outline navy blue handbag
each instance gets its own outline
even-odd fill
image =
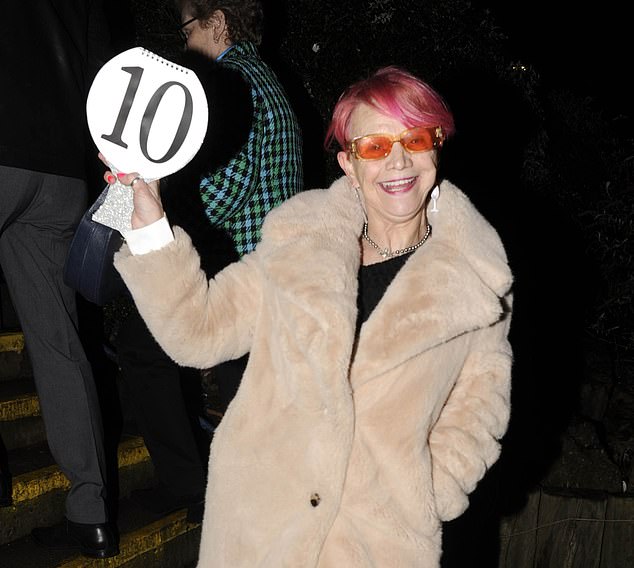
[[[95,202],[84,214],[75,232],[64,266],[64,282],[92,303],[102,306],[114,299],[126,290],[125,284],[113,264],[113,257],[123,243],[123,237],[119,231],[92,220],[92,215],[104,203],[108,190],[108,185]]]

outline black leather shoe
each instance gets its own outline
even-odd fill
[[[79,550],[83,555],[93,558],[105,558],[116,556],[119,552],[117,533],[109,523],[90,524],[76,523],[66,519],[61,525],[34,528],[31,532],[33,538],[38,544],[53,550]]]

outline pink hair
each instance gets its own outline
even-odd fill
[[[380,69],[369,77],[353,84],[344,91],[335,106],[330,124],[325,137],[325,146],[329,147],[333,140],[337,141],[341,148],[345,148],[347,141],[347,131],[352,113],[359,104],[367,104],[381,113],[399,120],[408,128],[416,126],[441,126],[446,138],[452,135],[455,130],[453,115],[442,98],[431,86],[404,70],[395,66],[388,66]]]

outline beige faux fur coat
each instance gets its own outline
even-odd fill
[[[251,352],[241,387],[216,432],[212,443],[199,567],[290,568],[422,568],[438,566],[441,553],[441,521],[453,519],[467,509],[467,497],[497,457],[509,416],[511,349],[507,341],[512,277],[498,235],[459,189],[443,181],[436,213],[428,213],[433,236],[408,259],[363,327],[357,345],[354,338],[362,211],[349,182],[343,177],[326,190],[306,191],[292,198],[269,213],[258,248],[208,282],[199,268],[199,259],[185,232],[175,228],[175,241],[159,251],[132,257],[124,244],[115,261],[148,326],[167,353],[183,365],[203,368]]]

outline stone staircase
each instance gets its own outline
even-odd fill
[[[122,425],[113,443],[112,457],[117,497],[117,523],[121,538],[119,555],[105,560],[92,560],[75,553],[51,552],[38,546],[29,535],[33,527],[58,523],[63,520],[65,495],[69,485],[68,481],[53,461],[47,446],[45,432],[22,334],[17,331],[0,331],[0,439],[5,447],[12,478],[12,506],[0,508],[0,567],[5,568],[32,568],[109,566],[173,568],[196,566],[201,524],[187,522],[185,509],[162,517],[154,516],[138,507],[130,498],[130,493],[137,489],[151,486],[155,483],[153,466],[142,439],[134,431],[134,425],[126,424],[125,409],[122,413]],[[116,384],[117,376],[110,378]]]

